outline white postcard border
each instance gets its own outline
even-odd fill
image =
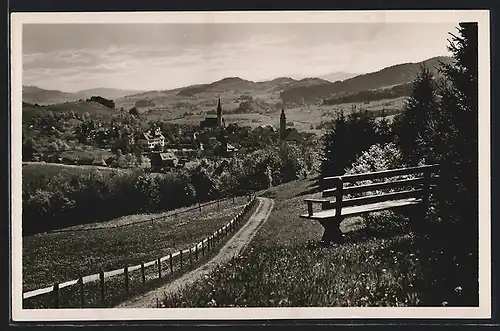
[[[468,318],[475,319],[491,317],[491,255],[490,236],[491,230],[490,159],[490,40],[489,12],[485,10],[420,10],[416,11],[334,11],[244,12],[134,12],[120,13],[116,12],[96,13],[11,13],[11,20],[11,156],[12,220],[11,224],[12,280],[12,320],[17,321],[90,321],[133,320],[218,320],[311,319],[396,318],[459,319]],[[479,307],[467,308],[440,307],[432,308],[232,308],[173,308],[151,309],[51,309],[36,310],[22,309],[22,274],[21,185],[22,99],[22,25],[33,23],[231,23],[344,23],[352,22],[363,23],[440,23],[465,22],[478,22],[479,44],[479,161],[480,223],[479,232],[480,240]]]

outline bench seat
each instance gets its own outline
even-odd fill
[[[343,207],[341,217],[349,217],[358,215],[370,212],[374,212],[389,209],[407,206],[416,205],[422,203],[422,199],[418,198],[407,198],[398,200],[386,201],[375,203],[357,206]],[[316,212],[315,211],[311,217],[307,214],[300,215],[301,219],[302,218],[317,220],[325,220],[335,218],[336,209],[329,209]]]

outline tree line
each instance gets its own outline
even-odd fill
[[[163,211],[219,198],[246,194],[251,191],[259,190],[303,177],[314,170],[312,150],[304,146],[291,146],[284,144],[280,146],[270,146],[265,149],[254,151],[241,158],[218,160],[203,159],[197,166],[185,169],[177,169],[168,173],[151,173],[138,169],[132,169],[125,171],[106,171],[79,169],[75,171],[63,170],[57,173],[45,173],[41,170],[23,170],[23,234],[27,235],[52,229],[68,227],[72,225],[106,220],[125,215],[146,212],[151,213]]]

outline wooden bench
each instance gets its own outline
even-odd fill
[[[322,190],[322,199],[305,199],[307,206],[307,214],[300,215],[300,217],[319,221],[325,229],[321,242],[326,243],[338,241],[343,237],[339,226],[344,218],[350,217],[372,212],[404,207],[415,207],[420,211],[417,215],[425,218],[425,214],[428,209],[431,183],[433,178],[437,178],[438,165],[427,165],[423,166],[397,169],[368,173],[323,178],[326,189]],[[313,204],[321,204],[322,211],[314,211]]]

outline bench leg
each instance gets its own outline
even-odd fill
[[[414,214],[410,217],[411,225],[412,229],[414,233],[420,236],[422,236],[426,235],[429,230],[430,230],[429,227],[427,215],[428,210],[427,206],[426,206],[422,204],[413,208],[412,213]]]
[[[321,244],[326,245],[330,244],[331,243],[339,243],[343,241],[343,234],[339,227],[340,223],[335,222],[330,220],[330,222],[322,222],[322,226],[324,227],[324,231],[323,235],[321,239]]]

